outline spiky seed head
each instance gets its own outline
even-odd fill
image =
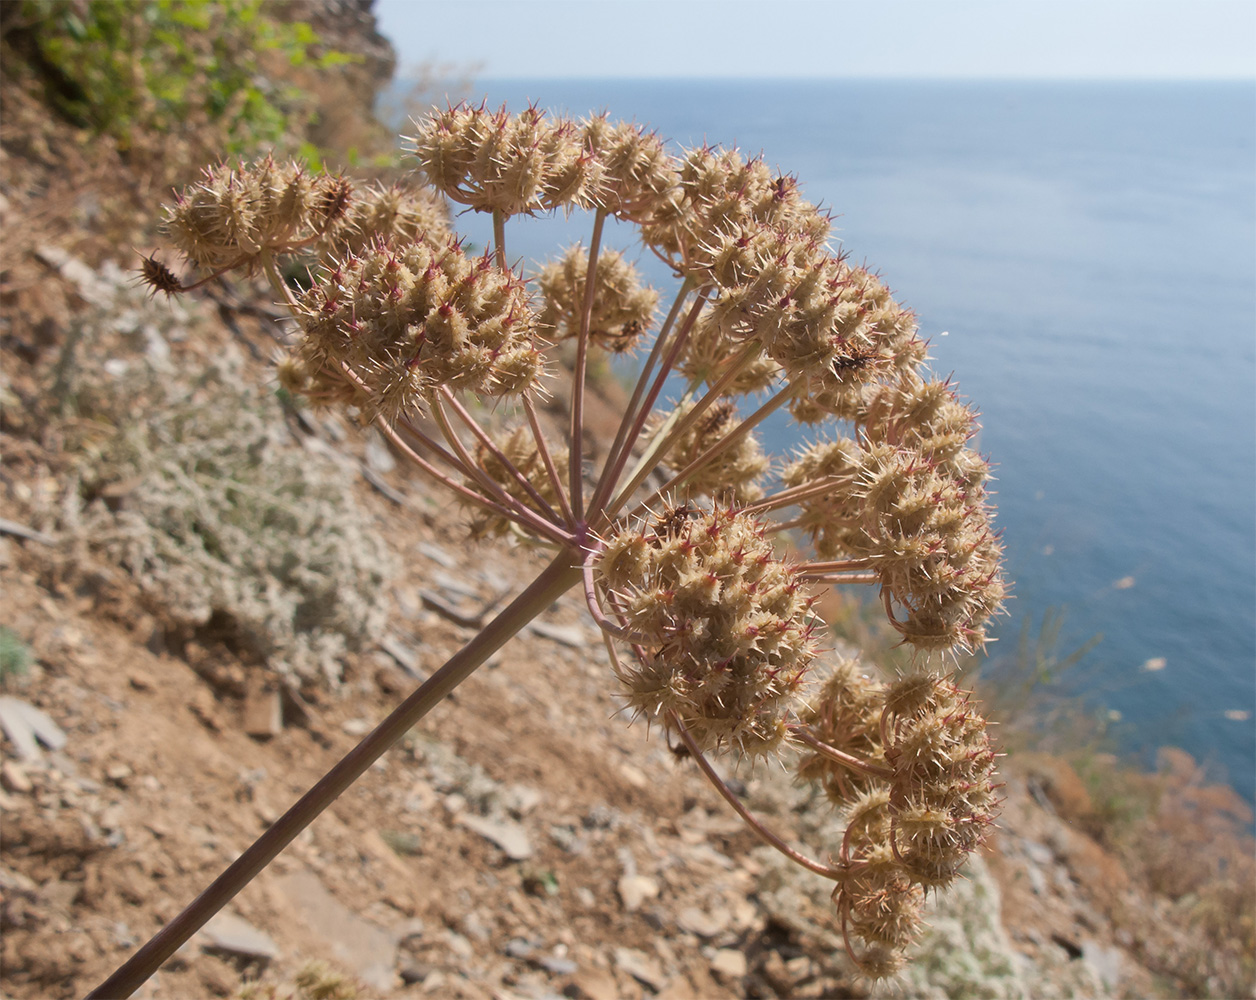
[[[410,146],[426,181],[451,200],[479,211],[499,212],[506,216],[537,213],[583,201],[589,180],[581,174],[579,161],[583,153],[575,127],[566,119],[552,120],[535,107],[513,116],[503,107],[495,111],[462,104],[442,111],[436,110],[420,123]]]
[[[778,559],[757,520],[728,506],[702,508],[689,504],[669,509],[652,522],[621,530],[609,540],[595,565],[608,605],[624,616],[641,657],[623,672],[630,705],[636,714],[664,720],[673,711],[703,750],[728,749],[754,757],[777,750],[787,736],[786,716],[814,653],[806,592],[793,580],[793,571]]]
[[[993,782],[996,756],[992,748],[985,721],[966,695],[950,680],[927,672],[899,680],[887,693],[883,719],[891,740],[884,748],[885,758],[895,772],[890,784],[890,808],[894,818],[894,852],[913,879],[926,886],[945,885],[984,838],[997,808]]]
[[[524,283],[512,272],[500,270],[489,256],[469,260],[456,242],[425,235],[417,242],[399,246],[378,244],[324,272],[298,303],[305,337],[297,352],[317,383],[350,381],[362,391],[358,404],[368,413],[392,417],[408,409],[422,410],[426,396],[441,385],[495,397],[530,391],[542,373],[542,359],[533,342],[534,321]]]
[[[317,236],[339,224],[351,199],[351,186],[344,178],[310,174],[303,166],[292,163],[279,165],[271,157],[232,168],[225,164],[205,169],[202,182],[184,190],[166,210],[165,226],[177,248],[192,262],[213,270],[251,265],[263,252],[282,257],[299,251]]]
[[[852,754],[872,763],[884,763],[879,731],[886,686],[870,678],[855,659],[842,658],[829,665],[829,673],[809,699],[809,705],[799,713],[799,721],[808,726],[820,740],[844,752]],[[877,787],[876,779],[855,771],[820,753],[801,755],[795,769],[800,780],[818,782],[832,802],[837,805],[852,803],[849,824],[858,824],[872,807],[865,797]]]
[[[637,271],[619,252],[608,250],[599,254],[589,332],[592,342],[605,349],[617,353],[629,350],[653,324],[658,297],[655,290],[643,284]],[[538,316],[538,325],[543,336],[554,339],[575,337],[579,332],[587,285],[588,253],[577,244],[568,249],[561,258],[544,266],[537,276],[536,283],[544,304]]]
[[[704,462],[686,482],[683,489],[692,496],[707,496],[726,503],[748,504],[763,497],[763,490],[758,481],[768,472],[769,462],[755,433],[749,432],[740,436],[735,442]],[[712,404],[679,438],[666,453],[665,461],[677,471],[688,467],[735,430],[739,422],[737,407],[732,400],[725,399]],[[654,423],[651,430],[658,433],[670,418],[661,415]],[[693,403],[682,406],[681,417],[692,411]]]
[[[534,438],[527,428],[520,427],[507,434],[493,438],[495,452],[480,442],[475,451],[476,465],[508,494],[534,510],[540,510],[536,500],[509,470],[506,462],[518,470],[547,504],[554,508],[558,505],[556,492]],[[474,538],[503,537],[510,533],[515,522],[477,506],[473,507],[459,494],[460,501],[466,503],[471,513],[471,533]],[[565,467],[568,457],[567,449],[546,445],[557,468]],[[480,484],[469,479],[466,484],[477,491]]]
[[[139,272],[139,281],[149,287],[151,297],[159,292],[165,293],[167,297],[184,290],[183,284],[170,268],[153,256],[142,256]]]
[[[417,241],[424,235],[437,240],[447,240],[451,236],[447,209],[444,202],[428,188],[413,188],[394,183],[390,186],[374,185],[358,190],[349,205],[341,224],[330,229],[319,245],[324,258],[333,263],[349,254],[360,254],[369,247],[379,242],[398,245]]]

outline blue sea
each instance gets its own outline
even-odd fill
[[[954,372],[960,391],[983,413],[980,447],[996,465],[998,512],[1015,593],[987,673],[1010,669],[1022,626],[1035,633],[1047,612],[1065,616],[1057,651],[1062,656],[1100,634],[1103,638],[1059,680],[1068,691],[1114,719],[1122,750],[1149,763],[1162,744],[1183,747],[1251,801],[1256,793],[1256,248],[1256,84],[799,81],[479,81],[474,96],[517,109],[529,102],[581,116],[595,110],[645,123],[679,145],[733,144],[798,177],[807,197],[833,210],[837,237],[854,260],[870,264],[917,313],[939,374]],[[553,248],[561,222],[546,220],[509,234],[511,257],[530,262]],[[464,218],[481,244],[489,240],[482,219]]]

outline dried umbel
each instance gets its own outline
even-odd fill
[[[816,683],[825,630],[813,610],[818,587],[877,586],[891,623],[927,664],[948,651],[980,648],[1006,590],[986,492],[987,463],[971,449],[976,420],[949,384],[930,377],[915,320],[880,279],[828,246],[829,217],[802,197],[798,181],[736,151],[706,146],[674,156],[658,137],[635,125],[461,105],[430,114],[409,141],[422,178],[452,202],[492,216],[492,245],[481,258],[468,257],[423,196],[382,188],[350,195],[344,182],[270,164],[213,170],[170,211],[175,240],[194,264],[263,270],[298,322],[301,334],[280,370],[285,385],[320,404],[349,403],[419,469],[468,508],[472,535],[507,535],[555,550],[551,565],[328,776],[347,783],[515,632],[565,590],[578,585],[604,640],[628,710],[665,730],[764,841],[837,886],[832,897],[853,959],[869,977],[892,974],[917,930],[923,890],[944,886],[981,841],[995,811],[992,752],[983,719],[950,680],[928,671],[885,685],[848,660]],[[724,783],[707,757],[717,753],[753,761],[781,754],[847,816],[846,834],[827,862],[808,858],[759,821]],[[616,430],[590,462],[584,417],[590,352],[630,348],[645,358]],[[591,213],[591,234],[526,280],[508,267],[507,225],[512,217],[561,210]],[[603,245],[609,218],[632,224],[643,248],[672,267],[678,286],[661,307],[619,249]],[[775,476],[756,431],[774,413],[808,426],[809,443]],[[323,259],[308,290],[293,291],[281,279],[277,259],[303,253]],[[557,423],[535,405],[546,370],[571,380]],[[266,835],[241,863],[271,858],[281,835]],[[486,429],[472,396],[494,400],[493,429]],[[278,826],[288,836],[308,820],[308,803]],[[170,291],[171,280],[150,261],[145,270],[154,287]],[[803,550],[786,551],[784,530],[798,530]]]
[[[801,720],[800,737],[815,751],[798,761],[798,778],[819,783],[845,814],[846,832],[840,849],[835,900],[853,959],[874,979],[894,971],[917,934],[924,891],[944,887],[956,876],[965,858],[982,843],[998,807],[993,777],[995,759],[984,720],[952,680],[930,673],[917,674],[887,685],[871,680],[849,661],[838,664]],[[850,945],[850,935],[864,942],[861,954]]]
[[[594,288],[588,325],[588,335],[591,342],[604,349],[617,353],[629,350],[652,327],[658,300],[657,291],[643,285],[637,272],[621,253],[604,252],[599,261],[597,282]],[[544,304],[538,319],[540,327],[555,337],[565,339],[579,336],[586,297],[588,254],[578,245],[568,250],[561,259],[544,266],[537,275],[537,287]]]
[[[762,524],[733,508],[701,509],[684,505],[667,508],[648,524],[622,530],[609,540],[593,566],[604,582],[606,601],[624,621],[637,654],[635,662],[619,670],[632,710],[640,715],[686,728],[702,751],[728,748],[755,756],[775,750],[787,734],[786,715],[816,649],[809,613],[813,598],[802,588],[792,568],[777,558]]]
[[[206,268],[218,270],[252,266],[264,254],[283,256],[298,253],[340,223],[348,206],[350,187],[342,178],[312,173],[298,164],[278,164],[269,157],[256,163],[232,168],[225,165],[205,169],[203,182],[185,190],[167,210],[165,224],[173,242],[189,261]]]
[[[324,392],[352,401],[369,413],[394,418],[408,411],[420,411],[434,392],[442,386],[488,396],[516,395],[536,384],[544,363],[532,336],[534,319],[524,284],[512,273],[499,268],[490,255],[468,259],[455,240],[426,238],[398,245],[378,244],[357,256],[351,255],[296,301],[296,312],[306,335],[294,359],[309,378],[308,393]]]

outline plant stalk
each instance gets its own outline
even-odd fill
[[[580,559],[564,549],[523,592],[485,628],[429,678],[307,792],[209,886],[118,969],[87,995],[87,1000],[129,997],[183,944],[273,860],[300,833],[412,727],[495,652],[554,601],[581,580]]]

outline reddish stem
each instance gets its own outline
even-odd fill
[[[893,779],[894,775],[892,768],[875,764],[840,750],[820,740],[806,726],[790,726],[792,734],[814,750],[838,763],[868,776],[888,781]]]
[[[668,710],[667,715],[668,720],[708,779],[750,828],[767,844],[777,850],[796,863],[819,875],[838,882],[845,877],[845,872],[825,865],[793,849],[778,836],[763,825],[728,787],[719,776],[674,711]]]
[[[606,213],[600,208],[595,215],[586,272],[584,294],[577,345],[571,408],[571,427],[569,451],[570,461],[569,465],[570,499],[577,522],[584,518],[583,477],[583,406],[592,310],[596,287],[596,271]]]
[[[579,581],[579,570],[572,565],[571,553],[564,551],[496,618],[415,691],[322,778],[190,904],[110,976],[87,995],[87,1000],[130,997],[165,961],[260,872],[319,815],[425,715],[523,627]]]

